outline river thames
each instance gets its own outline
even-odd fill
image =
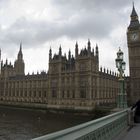
[[[81,123],[86,122],[92,119],[92,116],[78,115],[71,113],[59,114],[61,113],[48,113],[44,111],[38,110],[17,109],[16,109],[5,107],[0,107],[0,140],[29,140],[33,138],[47,134],[53,132],[67,128]]]

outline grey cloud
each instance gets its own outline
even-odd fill
[[[108,36],[113,28],[116,24],[116,20],[118,19],[118,15],[114,18],[108,18],[104,15],[107,13],[103,14],[98,14],[98,18],[96,14],[92,14],[88,15],[84,12],[82,16],[78,15],[77,17],[67,21],[65,20],[60,22],[60,21],[49,22],[43,21],[34,21],[28,20],[24,17],[19,19],[12,25],[8,28],[2,31],[3,35],[3,36],[0,37],[0,41],[2,42],[9,43],[14,43],[16,44],[22,41],[26,44],[31,45],[29,44],[35,45],[42,44],[48,41],[53,40],[54,40],[63,36],[74,39],[79,38],[87,38],[91,37],[98,38],[100,39]],[[108,14],[108,15],[113,17],[113,14]]]
[[[42,45],[48,41],[54,41],[64,36],[76,40],[80,38],[85,39],[89,38],[94,39],[100,40],[107,39],[111,42],[112,46],[116,46],[117,45],[112,43],[116,39],[110,38],[110,34],[114,31],[113,30],[118,28],[118,26],[124,26],[129,19],[129,13],[126,14],[125,9],[132,7],[132,1],[128,0],[51,0],[52,5],[53,9],[56,9],[60,16],[56,18],[52,22],[44,20],[36,20],[30,19],[26,17],[21,17],[15,21],[12,25],[5,29],[0,28],[0,47],[6,48],[11,57],[15,52],[15,50],[21,41],[23,42],[24,48],[40,47],[40,49]],[[5,7],[9,0],[0,0],[0,6]],[[137,1],[136,8],[137,10],[140,3],[136,0]],[[15,15],[10,14],[13,16]],[[7,1],[7,3],[4,2]],[[131,13],[131,8],[130,11]],[[47,13],[50,14],[52,13]]]
[[[66,11],[70,11],[83,9],[88,10],[94,10],[92,11],[96,10],[100,12],[101,11],[104,9],[106,9],[106,8],[114,10],[123,8],[125,5],[125,7],[129,5],[131,5],[132,1],[130,0],[68,0],[70,1],[62,0],[52,0],[52,3],[57,6],[62,8],[62,12],[65,8]]]
[[[126,0],[116,0],[118,1],[111,0],[105,1],[107,0],[72,0],[68,1],[64,0],[52,0],[53,3],[56,8],[57,6],[58,12],[59,10],[62,16],[62,17],[52,22],[46,21],[30,20],[25,17],[22,17],[16,20],[14,24],[12,24],[9,28],[5,29],[1,29],[1,32],[2,36],[0,36],[0,45],[3,45],[8,46],[8,44],[13,44],[17,45],[21,40],[25,45],[26,46],[31,46],[36,47],[48,41],[57,39],[63,36],[74,39],[75,40],[78,38],[94,38],[100,40],[108,37],[114,28],[116,28],[126,20],[120,20],[125,18],[122,13],[120,14],[117,9],[121,9],[125,7],[130,3]]]

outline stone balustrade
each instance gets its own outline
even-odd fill
[[[131,123],[132,118],[131,117],[131,113],[129,109],[125,109],[125,110],[117,112],[107,116],[91,121],[84,123],[80,125],[63,130],[53,133],[36,138],[32,139],[33,140],[112,140],[117,137],[118,137],[120,133],[124,131],[128,128],[130,123]]]

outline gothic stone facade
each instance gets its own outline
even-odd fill
[[[79,53],[78,46],[76,42],[75,49],[75,58],[69,50],[68,58],[62,54],[61,46],[59,49],[59,53],[52,56],[52,51],[50,48],[49,55],[49,68],[47,73],[45,72],[29,75],[30,74],[24,75],[24,64],[22,50],[22,45],[20,48],[17,59],[14,64],[14,66],[6,60],[5,64],[1,61],[0,86],[0,102],[6,104],[20,105],[37,106],[48,108],[59,109],[85,110],[91,110],[95,108],[95,106],[106,104],[114,104],[116,101],[116,97],[118,93],[119,88],[118,83],[118,77],[115,73],[105,69],[99,68],[99,55],[98,46],[91,50],[91,45],[89,40],[86,48],[82,49]]]

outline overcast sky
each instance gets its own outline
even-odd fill
[[[100,59],[100,66],[104,67],[109,69],[116,70],[115,65],[116,51],[117,53],[119,46],[124,51],[125,59],[127,67],[126,73],[128,74],[128,53],[126,35],[127,28],[130,22],[130,16],[132,9],[132,0],[0,0],[0,47],[2,51],[2,58],[5,62],[6,58],[14,64],[14,62],[17,57],[20,41],[23,45],[23,55],[25,63],[25,70],[26,74],[43,70],[48,71],[48,56],[50,45],[53,53],[58,53],[58,49],[61,43],[62,49],[62,53],[68,53],[69,48],[74,55],[75,43],[77,40],[80,48],[84,48],[87,43],[88,37],[91,41],[92,48],[93,46],[94,48],[97,42],[99,47]],[[139,16],[140,14],[140,10],[138,10],[140,6],[140,0],[135,0],[135,7]]]

